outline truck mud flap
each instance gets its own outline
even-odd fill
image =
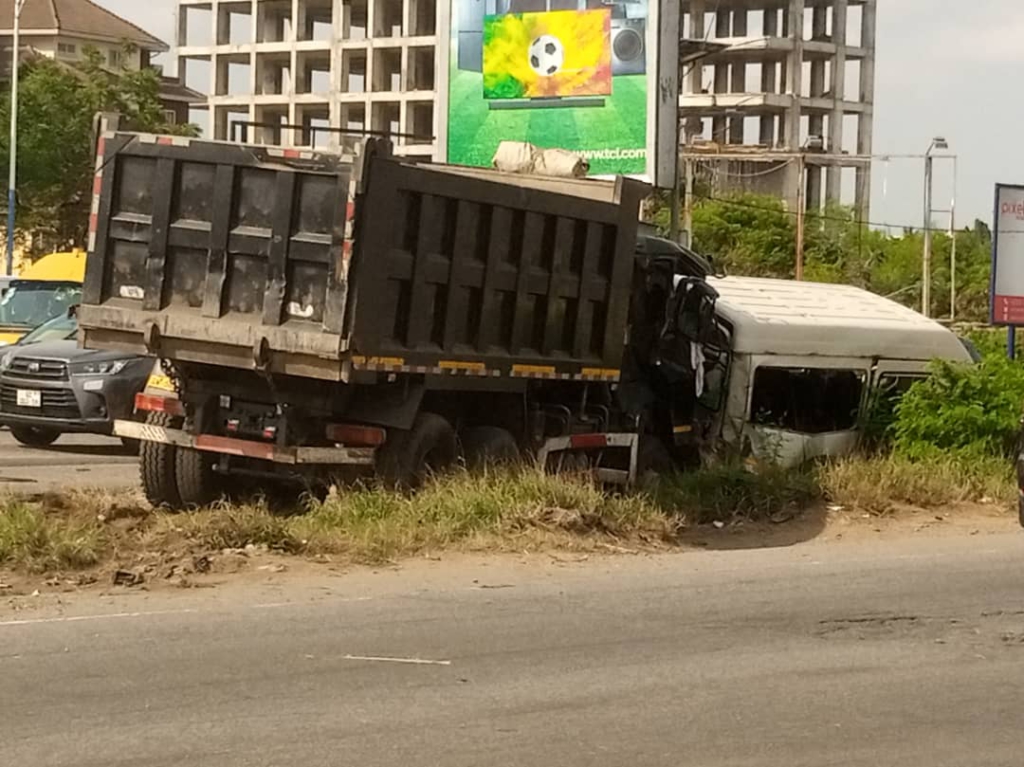
[[[599,467],[593,470],[594,478],[600,482],[609,484],[632,485],[636,481],[639,449],[639,435],[632,433],[608,433],[604,434],[584,434],[548,439],[538,452],[538,462],[541,467],[545,467],[551,454],[581,450],[608,449],[628,449],[630,453],[629,467],[628,471]]]
[[[146,442],[153,442],[206,452],[249,458],[287,465],[340,465],[373,466],[375,461],[375,448],[315,447],[281,447],[267,443],[209,435],[192,435],[184,431],[118,419],[114,425],[114,436]]]

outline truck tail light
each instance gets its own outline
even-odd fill
[[[142,412],[150,412],[165,413],[176,416],[184,416],[184,408],[180,400],[172,397],[165,397],[143,394],[141,393],[136,395],[135,402],[135,410]]]
[[[269,440],[274,440],[277,435],[277,426],[268,426],[263,429],[262,435],[264,439]]]
[[[239,431],[240,423],[239,419],[229,419],[226,423],[226,430],[229,432],[236,433]]]
[[[570,443],[572,449],[591,449],[607,447],[608,442],[607,435],[603,434],[581,434],[570,436]]]
[[[348,424],[329,424],[326,429],[327,440],[350,447],[378,447],[384,443],[387,437],[387,431],[378,427]]]

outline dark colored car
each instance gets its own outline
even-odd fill
[[[0,425],[8,426],[16,440],[23,444],[36,447],[50,445],[66,432],[110,434],[114,420],[130,418],[133,414],[135,396],[144,389],[154,364],[153,359],[113,352],[98,352],[79,348],[76,341],[78,326],[73,311],[39,326],[11,347],[0,348]]]

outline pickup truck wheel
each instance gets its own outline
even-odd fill
[[[46,447],[53,444],[62,434],[58,431],[41,427],[19,426],[11,426],[11,432],[16,441],[23,445],[31,447]]]
[[[200,508],[208,506],[219,498],[221,494],[218,479],[213,467],[213,460],[210,454],[195,450],[179,448],[176,452],[176,469],[177,487],[182,505],[186,508]]]
[[[508,466],[521,460],[520,450],[513,435],[506,429],[490,426],[466,428],[461,435],[461,444],[467,467],[473,471],[494,466]]]
[[[176,470],[176,446],[144,441],[139,447],[140,471],[141,482],[145,496],[152,506],[159,508],[181,509],[182,503],[177,487]],[[181,419],[165,413],[147,413],[145,424],[166,428],[180,428],[182,424]]]
[[[387,442],[379,449],[377,466],[380,477],[389,485],[414,488],[419,486],[430,474],[440,472],[456,463],[458,456],[458,445],[455,431],[445,418],[431,413],[421,413],[417,417],[410,431],[391,430]]]

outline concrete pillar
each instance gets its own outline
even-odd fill
[[[822,167],[818,165],[809,165],[807,169],[807,209],[812,210],[820,209],[822,201]],[[826,61],[819,59],[811,61],[809,91],[811,98],[821,98],[825,92]],[[827,37],[827,7],[815,7],[812,12],[812,39],[820,41]],[[809,135],[824,137],[824,115],[820,113],[811,113],[808,120]]]
[[[747,93],[746,83],[747,65],[742,59],[733,62],[731,70],[731,92],[736,93]],[[748,33],[748,12],[744,10],[737,10],[732,13],[732,36],[736,38],[746,37]],[[744,144],[744,119],[741,115],[729,119],[729,141],[733,144]]]
[[[215,84],[213,93],[220,96],[228,95],[230,91],[229,74],[229,66],[227,61],[222,61],[220,56],[214,54],[212,57],[212,65],[215,72],[214,80]]]
[[[787,36],[792,42],[793,47],[785,62],[785,92],[788,97],[788,105],[781,120],[780,130],[783,146],[790,151],[798,151],[801,146],[802,89],[804,48],[804,16],[805,4],[804,0],[789,0],[788,6],[784,11],[784,25]],[[801,163],[790,163],[786,171],[786,200],[791,210],[796,210],[803,202]]]
[[[790,0],[787,15],[787,25],[789,36],[793,43],[793,49],[786,60],[786,91],[790,98],[785,117],[786,146],[794,151],[800,148],[801,120],[801,99],[803,72],[804,46],[804,16],[805,4],[804,0]]]
[[[342,67],[342,52],[338,43],[343,37],[344,15],[344,5],[343,0],[332,0],[332,20],[331,65],[329,103],[329,123],[331,128],[336,129],[341,128],[341,104],[338,98],[343,89],[343,84],[347,76]],[[334,151],[338,150],[340,146],[340,135],[332,132],[329,148]]]
[[[828,125],[829,133],[826,146],[829,153],[840,154],[843,150],[844,115],[843,104],[846,98],[846,78],[848,15],[848,0],[834,0],[833,13],[832,38],[836,48],[836,54],[833,60],[831,89],[834,106],[830,116]],[[841,201],[842,187],[842,172],[840,167],[834,165],[827,168],[826,193],[826,202],[835,203]]]
[[[176,38],[176,46],[181,47],[189,45],[188,34],[188,7],[178,5],[177,27]]]
[[[762,77],[761,87],[762,93],[773,94],[778,92],[778,64],[774,61],[764,61],[762,65]],[[760,119],[759,143],[770,147],[776,144],[775,125],[775,115],[764,115]],[[778,13],[776,8],[768,8],[763,11],[763,35],[767,38],[778,37]]]
[[[706,7],[705,0],[692,0],[690,7],[691,29],[690,34],[693,39],[704,39],[706,35],[705,18]],[[691,66],[688,85],[684,85],[690,94],[701,94],[703,89],[704,66],[700,61]],[[687,118],[684,130],[684,139],[687,144],[692,142],[693,137],[703,133],[703,120],[698,116],[694,115]]]
[[[859,118],[858,141],[858,154],[868,156],[873,153],[873,109],[875,85],[875,64],[877,9],[877,0],[866,0],[862,12],[862,37],[861,46],[866,50],[866,55],[861,65],[860,99],[864,106]],[[869,165],[857,167],[856,192],[856,207],[863,221],[869,218],[871,186],[871,169]]]
[[[729,92],[729,64],[724,61],[714,66],[714,94],[725,94]],[[730,16],[728,11],[719,10],[715,15],[716,21],[715,38],[728,38],[731,33]],[[728,127],[728,119],[722,116],[717,116],[712,118],[712,126],[713,140],[720,143],[727,143],[728,139],[727,131]]]

